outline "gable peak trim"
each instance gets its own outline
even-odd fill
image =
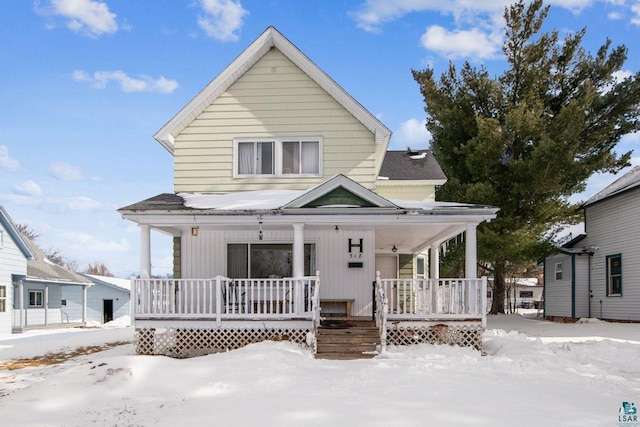
[[[270,26],[238,56],[216,77],[190,101],[154,135],[155,139],[173,155],[174,138],[183,130],[216,99],[223,93],[268,52],[275,47],[304,72],[375,135],[376,144],[384,145],[385,150],[391,136],[391,131],[340,86],[273,26]]]

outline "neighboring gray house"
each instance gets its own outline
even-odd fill
[[[2,206],[0,206],[0,336],[11,334],[13,324],[12,320],[13,316],[13,284],[27,275],[27,260],[36,258],[32,250]]]
[[[87,297],[87,321],[90,322],[106,323],[118,318],[125,316],[130,316],[130,280],[96,275],[83,274],[81,275],[94,283],[88,290]],[[67,311],[72,318],[81,318],[81,298],[79,298],[80,289],[67,287],[63,291],[63,298],[67,300]]]
[[[588,200],[583,206],[586,234],[577,237],[563,246],[557,254],[544,259],[545,317],[552,320],[588,317],[627,321],[640,321],[640,226],[640,167],[636,167]]]
[[[63,325],[84,325],[86,321],[86,295],[87,289],[93,282],[54,263],[46,257],[42,251],[26,237],[22,235],[36,257],[27,261],[26,275],[14,282],[13,309],[13,332],[20,332],[26,329]],[[70,289],[77,289],[77,303],[82,307],[80,316],[76,318],[69,316],[66,305],[68,301],[63,300],[62,293]]]

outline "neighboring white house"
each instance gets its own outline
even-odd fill
[[[543,300],[543,285],[538,278],[505,278],[505,297],[504,304],[505,308],[541,308]],[[487,303],[488,310],[490,311],[492,302],[493,280],[489,278],[488,282]]]
[[[573,319],[585,317],[627,321],[640,321],[640,244],[640,214],[640,167],[636,167],[588,200],[582,207],[584,212],[585,234],[575,238],[563,246],[557,254],[544,259],[545,315],[547,319]]]
[[[23,239],[27,242],[36,257],[27,261],[27,270],[25,276],[14,282],[13,317],[13,332],[20,332],[26,329],[40,328],[52,326],[65,325],[82,326],[86,324],[86,301],[87,289],[92,284],[90,280],[55,263],[48,259],[40,248],[23,235]],[[80,312],[78,316],[72,317],[67,310],[67,302],[80,307]],[[63,297],[63,293],[75,295],[73,299],[67,300]]]
[[[13,293],[14,283],[27,276],[27,260],[35,259],[35,255],[25,239],[19,231],[4,208],[0,205],[0,336],[7,335],[12,333],[13,320]]]
[[[432,334],[448,323],[463,335],[468,332],[477,343],[484,320],[486,280],[476,278],[476,226],[495,217],[497,209],[492,207],[434,201],[435,188],[447,179],[429,151],[387,152],[391,132],[273,27],[269,28],[154,135],[157,141],[174,156],[174,193],[160,195],[120,209],[123,218],[139,224],[141,232],[141,276],[132,289],[137,347],[140,353],[200,353],[235,347],[258,340],[276,337],[312,343],[321,313],[370,318],[376,314],[382,337],[394,343],[419,342],[417,326]],[[462,232],[466,234],[466,278],[439,279],[438,245]],[[154,230],[174,236],[174,279],[150,279],[150,232]],[[431,253],[431,271],[426,271]]]
[[[88,289],[87,293],[86,312],[86,321],[91,322],[106,323],[118,318],[125,316],[130,316],[130,280],[96,275],[80,274],[93,283]],[[81,288],[65,287],[62,294],[63,303],[70,319],[82,319],[82,307]]]

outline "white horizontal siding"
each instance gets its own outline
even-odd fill
[[[0,286],[5,286],[7,295],[5,303],[6,311],[0,314],[0,336],[11,334],[12,330],[13,291],[12,275],[26,275],[26,268],[27,262],[25,256],[15,243],[1,223],[0,224],[0,233],[2,236],[2,241],[0,247]]]
[[[277,50],[273,49],[260,60],[186,127],[174,140],[174,180],[176,192],[228,192],[264,189],[307,189],[337,174],[344,174],[368,188],[375,188],[375,161],[377,157],[374,135],[310,78]],[[248,178],[233,178],[233,138],[270,137],[287,137],[319,136],[323,138],[323,177],[287,178],[264,177]]]
[[[589,245],[597,248],[591,262],[591,288],[594,296],[591,300],[591,312],[593,317],[601,317],[605,319],[630,320],[640,320],[640,247],[638,243],[640,239],[640,218],[638,214],[640,207],[640,191],[636,189],[624,194],[609,199],[586,208],[586,230],[588,237]],[[606,256],[622,254],[622,275],[623,297],[606,296]]]

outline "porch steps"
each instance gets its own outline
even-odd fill
[[[369,320],[333,319],[323,320],[318,330],[317,343],[317,351],[316,358],[321,359],[341,360],[360,359],[370,359],[377,355],[377,348],[380,344],[380,337],[378,329],[373,321]]]

